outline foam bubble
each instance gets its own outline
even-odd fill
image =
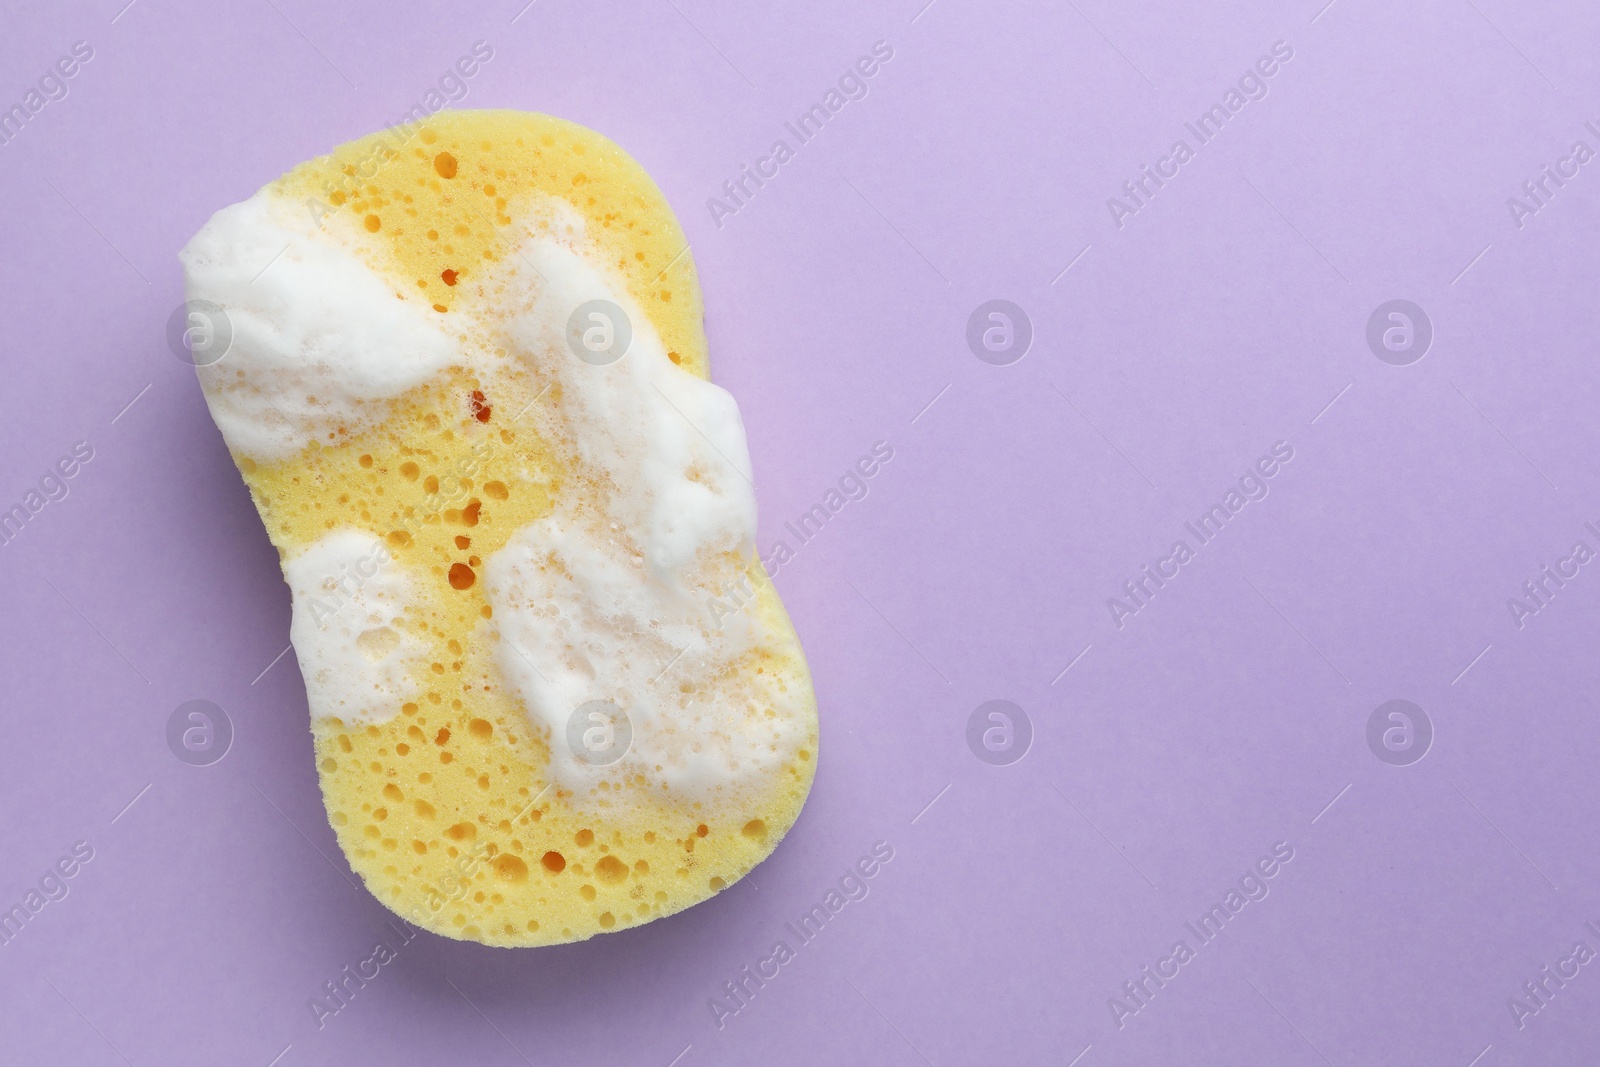
[[[425,382],[461,359],[457,343],[441,324],[442,317],[418,299],[405,297],[391,280],[371,266],[376,253],[344,216],[332,216],[320,225],[306,207],[268,187],[247,200],[218,211],[180,253],[190,300],[210,300],[225,309],[233,329],[233,343],[222,361],[196,368],[214,419],[234,452],[259,460],[274,461],[292,457],[314,441],[327,445],[379,424],[388,409],[385,402]]]
[[[282,562],[293,599],[291,637],[306,684],[310,711],[314,718],[338,718],[347,724],[388,720],[418,689],[412,670],[426,646],[407,630],[404,611],[414,598],[413,581],[375,535],[351,528],[337,529]]]
[[[707,605],[751,584],[756,508],[743,423],[731,394],[673,364],[648,320],[617,285],[569,243],[533,235],[509,264],[503,284],[507,303],[518,309],[505,330],[513,352],[548,376],[561,397],[552,433],[565,444],[585,492],[564,494],[552,515],[518,530],[486,564],[487,593],[503,640],[496,659],[534,719],[552,732],[552,768],[557,779],[580,793],[640,773],[673,791],[700,797],[723,787],[744,788],[791,761],[802,736],[801,716],[763,676],[741,669],[764,635],[754,610],[713,610]],[[559,744],[573,710],[593,700],[610,701],[629,716],[634,748],[621,763],[596,768]],[[571,311],[594,301],[609,301],[629,316],[633,339],[623,358],[601,365],[577,357],[567,347]]]

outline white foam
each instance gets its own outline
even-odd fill
[[[219,210],[181,252],[189,300],[207,300],[224,307],[232,328],[232,345],[220,361],[197,369],[211,412],[231,450],[267,462],[291,457],[314,440],[329,444],[328,434],[343,429],[355,435],[383,420],[389,399],[414,388],[460,360],[457,341],[446,331],[441,315],[373,269],[371,242],[341,213],[318,222],[305,206],[267,187],[244,202]]]
[[[284,560],[283,569],[293,597],[291,637],[305,682],[313,718],[337,718],[346,723],[386,721],[397,713],[402,703],[416,695],[419,686],[412,672],[426,650],[422,642],[408,631],[402,614],[413,595],[413,581],[375,534],[350,528],[336,530]]]
[[[496,660],[537,724],[548,728],[556,780],[582,794],[640,773],[676,792],[695,797],[765,779],[790,762],[802,738],[801,709],[789,706],[768,675],[756,675],[743,662],[764,636],[755,611],[708,611],[710,599],[751,583],[742,573],[752,559],[756,514],[748,450],[737,405],[726,391],[673,365],[649,321],[617,284],[568,243],[535,235],[509,263],[503,290],[515,312],[506,331],[509,349],[560,388],[554,433],[585,491],[563,493],[553,514],[519,530],[485,564],[486,589],[502,639]],[[575,308],[597,298],[622,306],[632,325],[632,343],[621,360],[599,367],[577,357],[567,345],[568,320]],[[576,756],[566,742],[572,711],[592,700],[610,701],[629,717],[633,748],[619,764],[595,767]]]
[[[807,708],[783,692],[775,675],[750,669],[766,635],[750,600],[756,514],[749,453],[737,404],[726,391],[673,365],[650,321],[585,242],[582,216],[561,200],[525,207],[518,216],[530,235],[499,269],[470,278],[463,293],[488,310],[475,317],[458,304],[454,326],[475,339],[470,349],[445,331],[442,319],[371,265],[382,261],[364,235],[334,215],[318,226],[300,204],[266,191],[218,213],[182,252],[190,295],[227,308],[235,337],[222,362],[198,370],[211,410],[231,449],[266,461],[287,458],[341,427],[354,435],[379,425],[393,399],[457,364],[512,396],[530,379],[549,388],[556,403],[522,406],[563,458],[570,479],[552,514],[513,533],[482,569],[488,597],[498,673],[550,741],[552,776],[584,798],[639,775],[675,794],[695,798],[762,785],[791,764],[807,733]],[[339,529],[283,562],[294,596],[293,631],[313,715],[357,722],[386,718],[419,689],[412,671],[426,646],[403,626],[414,584],[371,533]],[[631,752],[616,764],[592,766],[566,745],[572,711],[592,700],[610,701],[629,716],[633,735]],[[579,359],[567,345],[568,320],[577,306],[597,298],[624,308],[633,334],[626,356],[603,367]]]

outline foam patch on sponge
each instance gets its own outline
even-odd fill
[[[680,229],[655,184],[627,154],[592,131],[545,115],[454,111],[343,146],[217,214],[183,252],[190,298],[219,303],[232,319],[234,344],[219,362],[197,369],[209,404],[279,551],[295,607],[291,634],[306,682],[324,798],[342,849],[372,891],[404,918],[437,932],[501,946],[568,942],[669,914],[713,895],[765,857],[796,819],[814,776],[817,722],[809,676],[794,630],[754,554],[755,497],[743,425],[732,397],[709,382],[697,278]],[[734,589],[750,590],[742,612],[710,611]]]

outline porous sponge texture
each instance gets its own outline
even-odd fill
[[[668,798],[640,780],[597,808],[554,785],[547,768],[549,739],[536,729],[495,668],[495,621],[484,591],[482,564],[519,528],[549,513],[561,494],[587,491],[541,434],[537,405],[561,402],[541,389],[537,371],[487,382],[460,368],[395,400],[383,424],[358,433],[338,428],[293,458],[268,464],[236,457],[280,557],[295,553],[336,529],[353,526],[376,533],[422,589],[404,624],[428,649],[418,696],[375,725],[313,719],[313,731],[324,801],[342,849],[371,892],[403,918],[440,934],[504,947],[576,941],[673,913],[715,894],[764,859],[796,819],[815,775],[816,714],[809,676],[796,636],[775,592],[754,563],[755,605],[768,635],[742,668],[770,675],[772,687],[809,712],[809,737],[792,763],[761,790],[704,802]],[[496,314],[493,287],[476,284],[515,251],[513,213],[523,204],[555,196],[582,214],[591,244],[648,317],[675,364],[703,378],[709,374],[699,288],[681,229],[654,182],[624,151],[591,130],[552,117],[511,111],[442,112],[417,127],[371,135],[294,169],[275,184],[277,191],[370,235],[375,266],[393,280],[397,298],[422,301],[444,322]],[[462,345],[489,343],[463,328]]]

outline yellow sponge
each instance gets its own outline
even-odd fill
[[[684,236],[658,188],[635,160],[597,133],[553,117],[509,111],[446,112],[338,147],[216,215],[182,253],[191,304],[218,318],[223,354],[196,361],[204,393],[279,552],[294,601],[292,636],[305,677],[324,801],[344,853],[372,892],[407,921],[448,936],[508,947],[560,943],[647,922],[708,898],[763,860],[797,818],[815,773],[817,722],[811,683],[796,635],[754,552],[754,501],[742,424],[731,398],[709,382],[700,293]]]

